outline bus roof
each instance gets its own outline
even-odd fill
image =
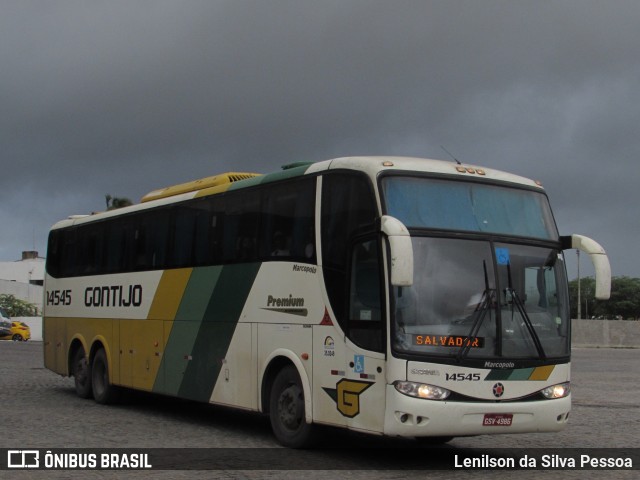
[[[468,178],[473,177],[518,184],[542,189],[541,183],[527,178],[502,171],[469,164],[459,164],[449,161],[410,157],[384,156],[364,156],[362,157],[343,157],[315,164],[310,168],[329,169],[353,169],[367,172],[373,178],[385,171],[400,171],[441,174],[459,176]]]
[[[260,174],[254,173],[249,173],[229,172],[226,173],[176,185],[152,191],[144,196],[141,200],[141,203],[168,197],[172,197],[179,194],[197,191],[207,188],[230,184],[239,181],[260,176]]]
[[[504,182],[542,189],[540,182],[502,171],[468,164],[460,164],[448,161],[410,157],[388,156],[356,156],[354,157],[344,157],[312,163],[300,162],[283,166],[283,170],[267,174],[229,172],[152,191],[141,199],[141,203],[119,209],[87,215],[73,215],[55,224],[52,228],[60,228],[92,221],[191,199],[244,188],[294,177],[340,169],[360,171],[365,173],[374,180],[380,173],[388,171],[427,173],[482,179]]]

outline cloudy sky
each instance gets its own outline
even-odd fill
[[[561,234],[582,233],[599,241],[609,253],[614,275],[640,276],[638,190],[640,175],[640,1],[422,0],[295,0],[111,1],[107,2],[0,0],[0,261],[19,259],[22,250],[34,249],[45,253],[48,227],[66,215],[104,209],[106,194],[137,199],[156,188],[231,170],[267,173],[293,161],[317,161],[345,155],[404,155],[448,159],[441,145],[465,162],[501,169],[543,181],[550,197]],[[569,276],[575,277],[575,264],[569,264]],[[583,257],[582,272],[588,272],[588,261]]]

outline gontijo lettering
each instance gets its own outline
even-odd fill
[[[86,307],[139,307],[142,303],[142,286],[139,284],[124,287],[121,285],[106,286],[86,287],[84,295],[84,302]]]

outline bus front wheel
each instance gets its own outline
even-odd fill
[[[95,401],[100,404],[107,404],[114,403],[117,398],[117,387],[110,383],[108,364],[104,349],[99,349],[95,355],[91,367],[91,384]]]
[[[293,365],[288,365],[278,372],[272,385],[270,395],[269,412],[272,429],[276,438],[282,445],[293,448],[304,448],[311,444],[313,437],[313,425],[305,422],[305,404],[304,393],[300,379],[296,369]]]

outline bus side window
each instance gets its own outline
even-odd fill
[[[61,251],[60,255],[61,261],[61,273],[63,277],[68,276],[73,276],[77,274],[77,245],[76,240],[77,230],[75,227],[64,232],[62,239]]]
[[[164,269],[166,262],[167,243],[169,232],[169,216],[167,210],[160,209],[158,212],[146,215],[138,215],[138,220],[135,232],[135,258],[134,269],[139,270]]]
[[[223,263],[254,262],[258,260],[257,249],[260,214],[260,192],[255,190],[233,192],[226,197],[226,222],[223,229],[224,241]]]
[[[194,265],[213,265],[222,263],[222,256],[220,240],[221,230],[220,232],[222,222],[218,222],[218,215],[224,211],[224,198],[212,197],[197,201],[190,205],[194,212],[194,231],[193,233]]]
[[[46,264],[46,270],[48,274],[56,278],[60,277],[61,271],[61,248],[62,238],[64,234],[64,231],[58,230],[53,230],[49,232],[48,242]]]
[[[194,246],[195,228],[197,213],[197,208],[190,208],[191,205],[177,206],[173,211],[174,219],[173,229],[172,233],[173,237],[173,247],[169,265],[171,267],[181,267],[190,266],[194,261]]]
[[[353,342],[362,347],[370,350],[383,351],[383,336],[384,328],[381,289],[382,290],[378,243],[374,238],[355,245],[351,259],[351,270],[349,302],[349,316],[348,335]]]
[[[315,176],[307,179],[268,186],[263,190],[260,244],[260,258],[268,260],[279,260],[300,261],[315,263],[314,226],[315,200]]]
[[[105,231],[104,223],[98,223],[89,225],[82,229],[80,237],[80,241],[78,247],[79,265],[82,266],[76,274],[84,275],[101,273],[103,266],[103,255]]]
[[[374,230],[377,213],[375,197],[369,181],[366,177],[356,174],[341,172],[327,174],[323,176],[322,185],[321,237],[323,261],[323,273],[329,301],[340,325],[346,330],[348,313],[348,303],[347,292],[349,288],[348,281],[348,249],[355,234]]]

